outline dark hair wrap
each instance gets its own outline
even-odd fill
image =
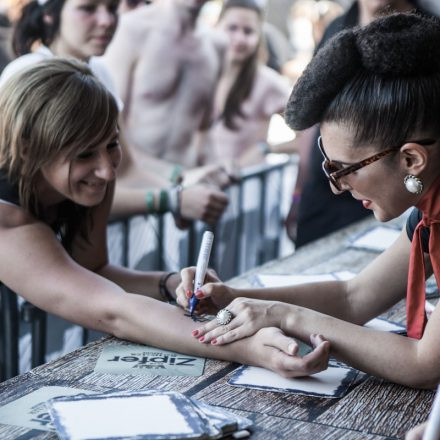
[[[311,61],[297,82],[290,96],[285,115],[287,124],[295,130],[305,129],[321,121],[330,105],[341,92],[348,94],[347,90],[353,85],[355,91],[359,92],[360,79],[372,89],[374,80],[382,84],[395,82],[398,88],[403,81],[411,81],[411,78],[426,78],[431,75],[440,73],[440,26],[438,18],[422,16],[412,13],[398,13],[377,19],[365,27],[341,32],[326,43]]]

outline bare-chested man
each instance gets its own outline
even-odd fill
[[[202,37],[196,29],[196,21],[201,8],[207,0],[161,0],[149,6],[143,6],[122,15],[117,32],[103,59],[112,73],[118,92],[124,103],[123,119],[129,143],[139,150],[169,161],[181,164],[186,167],[193,167],[199,164],[199,153],[196,144],[196,134],[199,129],[203,129],[209,122],[211,111],[211,102],[220,70],[220,57],[212,38]]]

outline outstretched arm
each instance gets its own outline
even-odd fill
[[[322,339],[315,340],[316,350],[306,359],[290,355],[289,347],[293,340],[283,335],[281,331],[276,329],[260,331],[254,336],[221,349],[201,344],[190,335],[196,324],[178,308],[142,295],[127,293],[115,284],[74,261],[65,251],[55,237],[50,228],[40,222],[29,219],[19,225],[9,225],[4,222],[0,226],[0,238],[3,244],[0,249],[0,277],[5,284],[41,309],[83,326],[112,334],[118,337],[138,342],[187,353],[241,362],[270,368],[284,375],[301,375],[325,369],[330,345]],[[10,216],[23,216],[18,208],[8,207]],[[87,266],[95,263],[91,258],[83,263]],[[94,254],[99,261],[99,254]]]
[[[258,291],[236,291],[232,293],[247,293],[254,298],[273,298],[278,301],[261,301],[242,298],[237,299],[227,306],[235,317],[228,326],[218,326],[214,321],[198,329],[197,337],[204,336],[204,341],[219,345],[253,333],[256,329],[266,326],[277,326],[287,334],[306,341],[311,333],[319,333],[331,342],[332,354],[339,359],[359,369],[401,384],[423,388],[431,388],[437,384],[440,378],[438,366],[440,361],[440,348],[436,342],[440,329],[440,309],[435,309],[431,316],[422,339],[417,340],[390,333],[376,331],[361,326],[366,321],[378,315],[405,296],[410,243],[404,230],[400,237],[391,248],[379,257],[354,279],[348,282],[318,283],[284,289],[262,289]]]
[[[362,324],[383,312],[404,297],[406,290],[406,283],[410,248],[410,244],[406,232],[402,231],[401,235],[393,245],[377,258],[353,279],[348,281],[339,281],[319,282],[287,287],[255,289],[256,288],[240,289],[233,288],[219,282],[214,278],[208,278],[208,283],[203,286],[200,299],[209,298],[220,308],[225,306],[235,299],[239,297],[282,302],[312,309],[353,323]],[[178,288],[178,301],[184,308],[189,303],[185,293],[192,288],[192,284],[194,277],[194,267],[182,270],[182,283]]]

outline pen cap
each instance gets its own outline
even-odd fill
[[[206,231],[203,235],[199,254],[197,262],[196,273],[194,284],[195,290],[196,290],[202,286],[205,277],[210,255],[214,237],[214,234],[210,231]]]

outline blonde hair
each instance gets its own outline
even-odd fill
[[[118,110],[115,100],[105,87],[93,75],[87,65],[77,61],[54,58],[39,63],[21,71],[7,80],[0,90],[0,168],[7,174],[10,184],[17,185],[21,206],[40,218],[35,189],[35,182],[41,168],[51,163],[61,154],[65,154],[69,158],[73,158],[91,146],[99,143],[110,136],[116,129]]]

